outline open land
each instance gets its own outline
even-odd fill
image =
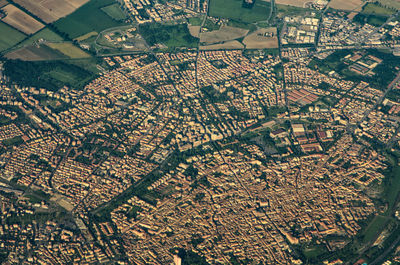
[[[231,40],[233,41],[228,41],[224,43],[220,44],[215,44],[211,45],[201,46],[198,48],[201,50],[211,50],[234,49],[242,49],[244,48],[243,44],[236,40]]]
[[[47,45],[53,49],[57,50],[68,57],[73,59],[80,58],[86,58],[90,57],[90,55],[82,50],[71,43],[67,42],[63,42],[65,43],[48,43]]]
[[[16,30],[4,23],[0,21],[0,36],[8,36],[6,37],[1,37],[0,40],[0,51],[6,50],[24,39],[26,36],[22,33]]]
[[[309,2],[312,2],[312,0],[276,0],[275,2],[278,4],[288,5],[292,6],[301,7],[305,7],[305,4]]]
[[[200,42],[210,44],[237,39],[246,36],[249,30],[228,26],[223,26],[218,30],[202,33],[200,35]]]
[[[194,37],[199,38],[200,34],[199,36],[200,32],[200,26],[196,26],[188,25],[188,27],[190,34]]]
[[[3,19],[4,22],[23,32],[27,34],[32,34],[38,31],[44,27],[44,25],[43,24],[32,17],[15,6],[10,4],[2,8],[2,9],[7,15]]]
[[[5,55],[6,58],[11,59],[17,59],[25,61],[37,61],[48,60],[65,59],[68,57],[63,54],[45,45],[39,45],[41,46],[33,45],[29,45],[27,46],[22,48],[8,53]]]
[[[328,6],[332,8],[340,10],[353,11],[361,11],[362,6],[363,4],[362,0],[332,0],[329,4]]]
[[[43,29],[21,43],[21,45],[25,45],[32,44],[40,40],[51,42],[60,42],[64,40],[62,37],[48,28],[45,28]]]
[[[398,9],[400,9],[400,0],[378,0],[382,5],[393,8]]]
[[[248,49],[259,49],[274,48],[278,48],[277,28],[269,28],[267,29],[260,29],[250,34],[244,38],[243,42],[245,45],[247,50]],[[272,36],[268,36],[268,34],[273,34]]]
[[[78,8],[90,0],[70,0],[66,1],[62,0],[15,0],[15,4],[16,3],[22,6],[41,19],[47,23],[52,23],[60,18],[72,13]]]
[[[101,10],[107,14],[107,15],[116,20],[120,21],[126,19],[126,15],[124,13],[121,9],[119,4],[117,3],[101,8]]]

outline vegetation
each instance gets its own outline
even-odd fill
[[[186,47],[193,48],[197,46],[199,40],[191,35],[188,29],[187,24],[169,25],[165,25],[157,23],[150,24],[144,24],[139,27],[139,32],[150,46],[161,43],[164,44],[170,48],[182,47]]]
[[[126,19],[127,17],[123,11],[121,9],[119,4],[117,3],[101,8],[102,11],[104,12],[113,19],[118,21],[122,21]]]
[[[211,16],[221,18],[231,19],[247,23],[251,23],[268,19],[270,12],[270,3],[262,1],[256,1],[252,7],[243,7],[243,0],[210,0],[209,15]]]
[[[1,35],[0,42],[0,52],[10,48],[19,42],[23,40],[26,36],[22,33],[16,30],[11,27],[0,21],[0,37]]]
[[[393,15],[396,11],[392,9],[382,6],[379,2],[374,2],[376,3],[367,3],[363,8],[362,12],[361,12],[355,16],[353,20],[363,25],[363,24],[367,23],[378,27],[384,24],[385,23],[389,16]]]
[[[22,86],[32,86],[45,88],[54,91],[66,85],[77,88],[83,87],[85,83],[95,76],[94,74],[75,65],[65,63],[60,61],[50,62],[31,62],[16,60],[8,60],[4,65],[4,72],[6,76],[10,77],[13,81]]]
[[[101,10],[101,8],[114,4],[116,2],[113,0],[92,0],[78,9],[73,13],[64,18],[61,19],[54,23],[54,26],[61,32],[65,33],[72,39],[94,31],[96,32],[100,32],[108,28],[114,27],[118,26],[123,25],[123,22],[117,21],[111,18],[111,17]]]
[[[39,40],[41,39],[52,42],[60,42],[64,40],[62,37],[50,29],[48,28],[44,28],[32,36],[21,43],[22,46],[33,44]]]
[[[48,43],[47,45],[53,49],[54,49],[69,57],[70,58],[75,59],[82,58],[86,58],[90,57],[90,55],[82,50],[71,43],[67,42],[63,42],[65,43]]]

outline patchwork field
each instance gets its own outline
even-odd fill
[[[270,28],[266,29],[260,29],[245,37],[243,41],[246,47],[246,49],[261,49],[274,48],[278,48],[278,43],[277,32],[276,28]]]
[[[214,50],[231,49],[243,49],[244,47],[244,45],[238,41],[236,40],[232,40],[234,41],[229,41],[222,44],[218,44],[202,46],[199,47],[200,50]]]
[[[202,33],[200,35],[200,42],[208,44],[211,44],[225,41],[237,39],[246,36],[246,35],[249,31],[245,29],[227,26],[223,26],[218,30]]]
[[[32,34],[38,31],[44,27],[44,25],[32,17],[15,6],[10,4],[2,8],[2,9],[7,15],[3,19],[4,22],[21,31],[27,34]]]
[[[335,9],[350,11],[361,11],[362,5],[363,5],[363,1],[361,0],[331,0],[328,6]]]
[[[87,58],[91,56],[90,55],[79,48],[68,42],[63,42],[65,43],[48,43],[47,45],[51,48],[60,52],[66,56],[73,59],[83,58]]]
[[[27,10],[41,19],[47,23],[53,22],[73,12],[78,8],[84,4],[88,2],[88,0],[67,0],[69,1],[62,0],[15,0],[15,4],[16,3],[22,6]]]
[[[119,26],[124,25],[124,23],[115,20],[100,9],[102,8],[116,3],[114,0],[91,0],[71,14],[66,17],[62,18],[54,23],[58,30],[67,34],[73,39],[91,32],[100,32],[106,29]]]
[[[314,2],[311,0],[275,0],[276,4],[291,5],[289,6],[303,7],[303,8],[305,7],[305,3],[312,2]]]
[[[26,36],[22,33],[16,30],[4,23],[0,21],[0,52],[12,47],[13,46],[24,39]]]
[[[243,8],[243,0],[210,0],[209,15],[215,17],[231,19],[248,23],[251,23],[268,19],[270,12],[270,3],[262,1],[256,1],[252,8]]]
[[[22,48],[11,52],[7,54],[6,55],[5,57],[9,59],[19,59],[25,61],[38,61],[47,60],[66,59],[67,57],[61,53],[45,45],[35,46],[37,45],[29,45],[27,46]]]

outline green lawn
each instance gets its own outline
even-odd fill
[[[247,23],[251,23],[268,19],[270,12],[270,3],[262,1],[256,1],[252,8],[247,8],[243,7],[243,0],[211,0],[210,2],[209,15],[215,17],[231,19]]]
[[[0,22],[0,52],[12,47],[13,46],[24,39],[26,36],[22,33],[16,30],[2,22]]]
[[[202,16],[200,17],[192,17],[188,19],[188,23],[193,26],[200,26],[202,22],[203,18]]]
[[[119,21],[125,20],[126,19],[126,15],[124,13],[121,9],[119,4],[117,3],[101,8],[102,11],[104,12],[113,19]]]
[[[125,23],[114,20],[101,9],[102,8],[115,4],[115,0],[92,0],[81,7],[73,13],[64,18],[61,19],[54,23],[55,27],[60,31],[68,34],[70,38],[76,38],[90,32],[100,32],[106,29],[123,25]]]

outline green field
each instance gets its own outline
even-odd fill
[[[66,33],[69,37],[73,39],[86,34],[90,32],[100,32],[106,29],[123,25],[125,23],[114,20],[101,9],[107,6],[110,6],[116,2],[113,0],[92,0],[81,7],[73,13],[64,18],[61,19],[54,23],[55,27],[60,31]]]
[[[183,47],[187,47],[192,48],[197,46],[199,39],[192,36],[188,29],[187,24],[169,25],[164,25],[156,23],[151,24],[144,24],[139,27],[139,32],[150,46],[162,43],[170,48]]]
[[[0,23],[0,51],[3,51],[13,46],[24,39],[26,36],[22,33],[1,22]]]
[[[70,58],[75,59],[82,58],[86,58],[90,57],[90,55],[74,45],[72,43],[68,42],[63,42],[65,43],[48,43],[47,45],[53,49],[54,49],[60,52]]]
[[[363,232],[362,235],[363,236],[362,241],[365,243],[367,243],[375,239],[375,237],[381,233],[386,224],[390,219],[389,219],[386,217],[381,216],[377,215],[378,216],[375,216],[371,222]]]
[[[392,9],[387,8],[378,4],[372,3],[368,3],[363,7],[362,14],[369,15],[385,16],[389,16],[395,13],[396,11]]]
[[[280,4],[276,4],[277,13],[279,17],[289,16],[294,15],[302,15],[309,12],[315,12],[315,10],[308,9],[304,8],[286,5]]]
[[[126,19],[126,15],[124,13],[121,9],[119,4],[117,3],[101,8],[102,11],[104,12],[113,19],[119,21],[125,20]]]
[[[202,22],[203,18],[202,16],[200,17],[194,17],[188,18],[188,23],[193,26],[200,26]]]
[[[32,44],[37,41],[41,39],[52,42],[59,42],[64,40],[63,38],[48,28],[44,28],[20,44],[23,46]]]
[[[251,23],[268,19],[270,12],[270,3],[262,1],[256,1],[253,7],[249,8],[242,7],[244,1],[240,0],[211,0],[210,2],[209,15],[214,17],[231,19],[247,23]]]

